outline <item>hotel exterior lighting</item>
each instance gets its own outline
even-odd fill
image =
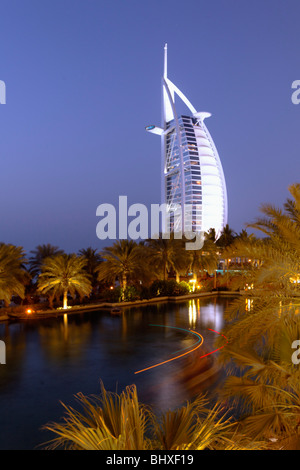
[[[146,127],[146,131],[161,136],[161,203],[166,205],[168,214],[163,224],[163,232],[174,231],[180,231],[180,228],[176,227],[176,218],[171,216],[180,204],[182,214],[181,222],[183,227],[187,226],[194,232],[207,232],[213,228],[218,238],[227,222],[228,214],[227,193],[225,179],[220,159],[216,147],[204,122],[212,114],[205,112],[198,112],[187,98],[170,80],[167,75],[167,45],[164,47],[164,71],[162,81],[162,127],[151,125]],[[190,114],[184,115],[178,115],[175,103],[175,94],[179,97],[188,108]],[[185,220],[184,210],[185,204],[192,208]]]

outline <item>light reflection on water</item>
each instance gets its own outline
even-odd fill
[[[40,427],[50,421],[60,420],[63,414],[59,400],[74,406],[74,395],[79,392],[89,395],[100,393],[100,379],[108,390],[121,392],[127,385],[136,384],[140,401],[153,405],[155,409],[165,410],[180,405],[199,391],[194,386],[194,379],[188,376],[187,371],[193,371],[196,358],[190,355],[135,376],[134,372],[148,366],[165,360],[172,357],[176,351],[193,346],[196,337],[181,329],[192,330],[204,335],[204,343],[198,351],[212,350],[217,335],[207,329],[222,330],[224,310],[230,299],[214,297],[175,303],[165,303],[125,309],[121,317],[114,317],[107,311],[62,316],[57,319],[48,319],[39,324],[35,322],[0,324],[0,339],[6,342],[6,365],[0,365],[0,404],[1,408],[0,429],[0,449],[30,449],[52,437],[40,432]],[[205,391],[213,384],[218,384],[219,376],[201,385],[201,391]],[[165,329],[150,325],[165,325]]]

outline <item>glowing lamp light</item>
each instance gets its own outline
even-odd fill
[[[300,283],[300,277],[298,276],[296,277],[290,277],[289,279],[291,283],[298,284]]]
[[[32,312],[32,310],[31,309],[27,309],[26,312],[29,316]]]
[[[249,290],[254,289],[254,284],[252,283],[253,284],[248,285],[250,284],[245,284],[245,290]]]

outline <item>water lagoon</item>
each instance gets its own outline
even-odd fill
[[[0,404],[1,408],[0,431],[0,449],[33,449],[53,436],[40,429],[47,422],[60,420],[64,412],[60,402],[70,405],[76,405],[74,395],[79,392],[89,395],[99,394],[101,380],[107,390],[121,392],[127,385],[136,384],[140,401],[153,406],[155,410],[164,410],[178,406],[195,395],[195,390],[182,378],[189,356],[186,352],[197,348],[198,358],[205,352],[213,350],[217,333],[210,330],[221,331],[223,324],[223,313],[232,299],[218,296],[173,303],[162,303],[138,307],[126,308],[121,316],[112,316],[110,311],[86,312],[44,320],[40,322],[32,321],[0,324],[0,338],[6,343],[6,364],[0,366]],[[219,373],[203,384],[204,390],[217,386],[224,377]],[[140,373],[135,373],[162,362],[163,364]],[[200,334],[203,338],[203,345],[199,346]]]

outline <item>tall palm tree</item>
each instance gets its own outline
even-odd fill
[[[243,230],[236,235],[236,239],[247,241],[249,237],[249,235],[247,231],[248,230],[242,229]]]
[[[100,254],[97,249],[94,249],[90,247],[86,248],[88,249],[83,249],[79,250],[78,255],[82,257],[86,260],[86,264],[85,269],[90,276],[93,289],[94,288],[95,288],[97,284],[98,273],[97,270],[100,264],[103,260]]]
[[[216,231],[214,228],[210,228],[212,229],[209,229],[209,231],[205,233],[205,239],[208,240],[213,241],[211,242],[216,242],[217,238]]]
[[[25,284],[29,282],[29,276],[24,267],[24,263],[26,262],[25,255],[22,247],[17,247],[13,245],[9,244],[0,243],[0,299],[4,301],[6,306],[8,306],[13,295],[16,295],[24,299],[25,291]]]
[[[47,294],[49,291],[54,295],[63,295],[63,308],[67,309],[67,297],[69,293],[73,297],[77,292],[80,296],[89,295],[92,288],[89,276],[85,271],[86,261],[82,257],[78,257],[74,254],[69,255],[65,254],[61,254],[53,257],[49,257],[44,260],[42,267],[42,272],[38,279],[38,288],[39,292]]]
[[[183,240],[174,238],[173,234],[170,234],[170,239],[165,239],[160,236],[158,239],[149,239],[145,242],[149,250],[149,255],[150,263],[154,270],[162,275],[164,281],[167,279],[168,275],[172,270],[175,272],[177,281],[179,281],[179,277],[180,273],[188,271],[189,259],[188,253],[185,249],[185,245]]]
[[[284,208],[286,212],[296,224],[299,224],[300,216],[299,194],[300,192],[300,184],[296,182],[296,184],[290,186],[289,190],[291,194],[294,199],[288,198],[287,199],[284,205]]]
[[[231,373],[227,379],[221,393],[222,398],[233,400],[235,407],[239,409],[242,414],[240,425],[244,433],[253,438],[277,439],[279,448],[293,446],[300,450],[300,375],[299,366],[293,364],[291,360],[291,345],[295,337],[299,337],[300,331],[300,323],[296,324],[291,317],[282,322],[281,329],[277,336],[278,345],[274,346],[266,344],[262,350],[258,351],[250,345],[245,344],[242,349],[240,345],[232,345],[226,349],[226,355],[229,361],[238,367],[238,373]]]
[[[220,260],[221,258],[224,260],[223,265],[223,272],[227,271],[226,278],[226,282],[227,284],[229,279],[228,276],[229,276],[228,271],[229,263],[229,259],[224,252],[234,241],[236,237],[236,233],[230,227],[227,223],[226,226],[224,226],[220,236],[216,241],[216,245],[218,246],[219,250]]]
[[[144,279],[148,271],[148,266],[145,261],[145,257],[142,256],[142,251],[145,251],[144,247],[131,240],[117,240],[111,247],[107,247],[102,251],[100,253],[104,261],[97,268],[99,281],[108,280],[114,282],[118,279],[123,290],[124,291],[127,287],[129,281],[138,281]]]
[[[44,260],[49,257],[53,257],[54,256],[63,254],[64,252],[63,250],[56,246],[54,246],[48,243],[49,244],[38,245],[35,250],[30,251],[30,252],[33,256],[32,255],[29,259],[30,274],[34,277],[38,276],[40,274],[42,265]]]
[[[247,269],[247,274],[254,288],[247,293],[246,306],[244,297],[235,301],[226,312],[227,325],[223,332],[228,339],[229,346],[221,351],[220,355],[224,362],[233,362],[240,372],[236,375],[232,374],[223,390],[227,397],[239,398],[239,403],[244,402],[250,409],[251,416],[244,420],[245,428],[252,434],[275,437],[289,445],[292,439],[295,445],[300,446],[299,424],[300,420],[300,373],[291,360],[293,341],[300,339],[299,303],[300,282],[300,184],[289,187],[292,197],[282,211],[267,203],[261,207],[263,217],[258,218],[250,227],[261,231],[265,237],[260,239],[237,240],[228,248],[227,253],[245,253],[249,257],[261,260],[257,266],[252,266]]]
[[[228,224],[225,226],[224,226],[220,236],[216,243],[220,248],[224,248],[229,246],[234,240],[236,236],[236,234],[233,229],[232,230]]]
[[[215,243],[209,239],[205,239],[203,247],[199,250],[190,250],[190,271],[193,272],[194,278],[197,282],[197,274],[200,270],[200,272],[208,272],[209,274],[213,274],[217,268],[218,264],[218,256],[217,247]]]

